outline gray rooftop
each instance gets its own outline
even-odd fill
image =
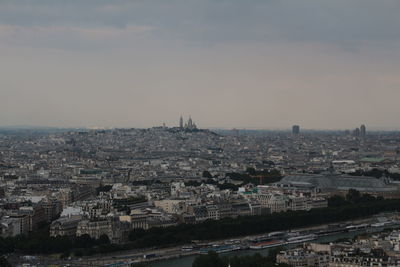
[[[284,177],[279,183],[286,184],[290,184],[294,185],[302,183],[306,183],[311,184],[321,189],[335,189],[342,190],[355,189],[360,191],[381,192],[385,192],[396,191],[397,187],[389,185],[385,183],[381,180],[373,177],[360,176],[338,175],[334,174],[318,175],[298,174],[300,175],[292,175]]]

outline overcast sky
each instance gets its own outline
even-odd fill
[[[72,127],[83,126],[133,127],[150,127],[165,123],[169,126],[177,125],[180,114],[187,118],[190,114],[199,127],[289,128],[293,124],[316,129],[354,128],[363,123],[370,128],[400,128],[400,0],[394,0],[133,0],[0,0],[0,125],[31,125]]]

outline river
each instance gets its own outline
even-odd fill
[[[153,267],[191,267],[194,260],[197,256],[188,256],[190,257],[185,257],[178,259],[169,260],[152,263],[150,266]],[[362,231],[358,231],[347,233],[342,233],[334,235],[321,237],[315,240],[311,241],[312,242],[322,243],[333,242],[340,239],[345,238],[352,238],[356,236],[367,232],[363,229]],[[262,250],[247,250],[235,251],[221,254],[225,256],[244,255],[251,255],[256,253],[260,253],[262,255],[266,256],[271,248],[267,248]],[[301,244],[294,244],[290,245],[285,246],[291,248],[299,246]],[[375,228],[373,232],[378,232],[383,230],[383,228]]]

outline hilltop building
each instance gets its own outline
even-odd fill
[[[182,129],[183,129],[184,125],[183,121],[183,117],[181,115],[179,122],[179,128]]]
[[[189,130],[193,130],[197,129],[197,127],[195,123],[193,121],[190,115],[188,121],[184,124],[183,118],[181,115],[179,122],[179,128],[183,130],[184,129]]]

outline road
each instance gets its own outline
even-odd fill
[[[68,260],[58,260],[47,257],[45,258],[41,258],[40,263],[44,266],[52,265],[67,266],[104,266],[121,262],[133,262],[131,261],[139,262],[159,260],[164,260],[173,258],[177,258],[199,254],[197,250],[182,252],[182,246],[173,246],[175,247],[160,248],[138,249],[113,253],[102,256],[101,255],[79,258],[72,258]],[[205,241],[201,243],[223,244],[233,239],[238,241],[242,244],[247,244],[249,240],[268,234],[264,234],[260,234],[226,239]],[[369,218],[340,222],[347,224],[358,225],[367,223],[368,224],[375,222],[374,218]],[[301,231],[314,232],[326,228],[328,224],[324,225],[321,225],[303,228],[294,229],[291,231]],[[150,255],[154,254],[157,256],[150,259],[144,259],[143,255]],[[386,217],[389,214],[385,214]]]

